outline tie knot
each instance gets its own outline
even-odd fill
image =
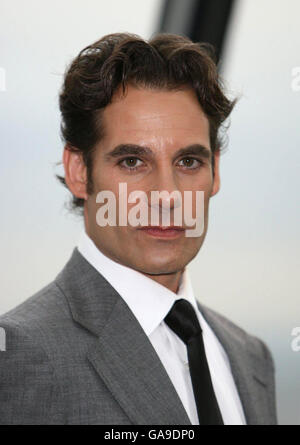
[[[167,315],[164,320],[169,327],[182,339],[185,344],[187,344],[191,338],[201,334],[202,330],[195,311],[191,303],[184,299],[176,300],[171,309]]]

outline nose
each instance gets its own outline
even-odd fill
[[[181,194],[178,185],[175,173],[171,168],[162,168],[156,172],[155,178],[153,178],[152,184],[150,192],[150,196],[148,200],[152,208],[160,209],[162,211],[173,210],[176,208],[181,206]]]

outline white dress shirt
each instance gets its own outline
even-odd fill
[[[102,253],[83,230],[78,245],[78,250],[84,257],[111,285],[125,301],[133,313],[151,342],[174,386],[193,425],[199,425],[188,362],[186,345],[168,326],[163,320],[177,299],[184,298],[192,304],[198,317],[203,333],[203,340],[214,389],[223,419],[225,425],[246,425],[245,419],[241,403],[231,371],[227,355],[216,336],[198,309],[187,269],[185,269],[181,277],[179,289],[176,294],[164,286],[133,269],[115,262]]]

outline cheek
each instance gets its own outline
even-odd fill
[[[185,181],[185,182],[181,188],[182,192],[182,195],[184,190],[192,192],[193,196],[196,196],[196,192],[199,191],[203,191],[206,199],[207,194],[209,197],[212,190],[213,184],[212,174],[207,170],[208,171],[196,177],[190,179],[189,177],[187,181]]]
[[[185,195],[182,191],[183,201],[184,203],[183,210],[189,213],[194,218],[202,218],[202,211],[204,214],[204,219],[206,219],[208,211],[209,201],[211,195],[213,183],[211,179],[209,173],[205,178],[203,177],[194,182],[189,190],[193,193]],[[185,189],[188,190],[188,188]]]
[[[109,168],[99,165],[95,165],[93,170],[93,174],[94,192],[97,193],[100,191],[109,190],[116,192],[118,189],[118,185],[120,181],[119,176],[115,170],[116,169]]]

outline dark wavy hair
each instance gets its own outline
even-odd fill
[[[194,43],[187,37],[175,34],[161,33],[154,35],[148,42],[137,35],[129,33],[115,33],[106,35],[99,40],[83,49],[71,63],[65,72],[63,85],[59,97],[59,103],[61,114],[61,137],[67,149],[81,153],[87,169],[87,193],[93,193],[92,171],[93,153],[96,144],[100,141],[104,134],[102,119],[102,113],[104,109],[111,101],[116,90],[122,85],[124,95],[128,83],[139,87],[169,91],[187,87],[193,87],[200,104],[209,121],[210,137],[210,142],[212,153],[222,149],[224,144],[224,138],[220,131],[222,125],[232,111],[237,99],[231,101],[225,96],[216,64],[216,58],[214,48],[208,43]],[[73,196],[71,206],[74,210],[83,208],[84,200]],[[57,175],[58,179],[66,186],[65,178]],[[214,175],[214,162],[212,167]]]

